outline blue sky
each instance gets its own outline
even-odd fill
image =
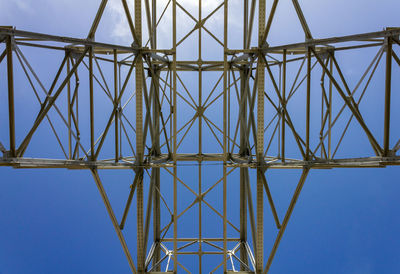
[[[118,240],[90,173],[86,171],[54,170],[21,170],[2,167],[0,173],[0,274],[29,273],[129,273],[129,268]],[[398,194],[399,190],[397,166],[383,169],[312,170],[305,185],[271,268],[272,273],[398,273],[400,268],[400,227]],[[394,0],[372,1],[332,1],[304,0],[300,1],[314,37],[319,38],[382,30],[385,26],[399,26],[398,13],[400,3]],[[85,38],[99,1],[61,0],[57,1],[43,0],[0,0],[0,25],[11,25],[24,30]],[[281,0],[270,36],[270,45],[300,41],[304,38],[289,1]],[[120,219],[133,176],[133,171],[103,171],[101,175],[118,219]],[[282,220],[299,175],[299,171],[267,171],[272,194],[276,199],[278,213]],[[128,43],[126,27],[120,19],[121,14],[116,1],[112,1],[111,8],[107,9],[97,40],[118,43]],[[235,27],[241,27],[235,18],[240,1],[231,1],[231,13],[230,48],[240,48],[240,37],[236,37]],[[271,220],[266,225],[265,244],[267,253],[272,246],[275,232],[267,204],[265,220]],[[135,259],[135,217],[131,215],[128,222],[127,242]],[[214,172],[221,172],[221,167],[204,167],[204,185],[210,184],[219,177]],[[1,114],[6,110],[3,63],[0,67]],[[360,74],[359,70],[366,67],[352,63],[350,57],[341,61],[348,64],[347,75]],[[2,129],[7,128],[7,121],[0,118],[0,141],[6,144],[7,133]],[[188,182],[197,169],[192,167],[181,171],[180,176]],[[214,44],[204,56],[223,58]],[[194,220],[190,215],[180,227],[188,233]],[[40,68],[42,74],[46,73],[46,67],[55,66],[53,61],[47,58]],[[191,41],[182,52],[182,59],[191,57]],[[167,48],[168,23],[160,31]],[[210,28],[218,32],[221,23],[216,19],[210,23]],[[232,175],[230,183],[237,186],[238,172]],[[188,0],[184,0],[189,9],[196,10],[196,5]],[[211,196],[216,203],[220,199],[218,189]],[[206,224],[205,233],[213,233],[214,227]],[[209,0],[204,3],[210,11],[215,3]],[[358,144],[355,135],[349,141],[349,145]],[[232,201],[232,217],[236,212],[236,205]],[[190,197],[184,197],[183,204],[191,202]],[[182,26],[191,20],[182,18]],[[212,138],[206,137],[204,141],[212,143]],[[362,148],[354,149],[358,153],[363,153]],[[397,86],[393,86],[393,92],[397,93]],[[373,100],[368,106],[374,109]],[[198,79],[187,79],[189,83]]]

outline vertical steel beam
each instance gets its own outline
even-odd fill
[[[138,262],[137,262],[139,274],[144,272],[145,248],[144,243],[144,229],[143,224],[144,220],[143,211],[143,180],[139,180],[141,181],[138,181],[136,194],[137,196],[137,209],[136,207],[137,213],[137,247],[138,249],[137,254],[137,258]]]
[[[153,197],[153,236],[155,244],[153,260],[153,264],[159,261],[161,258],[160,239],[161,241],[161,230],[160,223],[161,225],[160,196],[161,189],[160,178],[160,168],[153,168],[152,171],[151,178],[154,184]],[[154,140],[152,140],[153,146],[153,150],[156,156],[161,155],[160,146],[160,134],[159,136],[160,128],[160,114],[161,110],[160,99],[160,70],[157,68],[152,72],[156,74],[152,78],[152,82],[154,91],[153,96],[153,124]],[[150,35],[152,48],[155,49],[157,48],[157,9],[156,0],[152,0],[151,8],[151,33]],[[161,271],[161,265],[157,265],[154,269],[154,271]]]
[[[328,158],[331,159],[332,155],[332,134],[331,130],[332,128],[332,98],[333,84],[331,79],[329,79],[329,124],[328,147]],[[329,59],[330,61],[329,70],[332,75],[333,72],[333,61],[330,57]]]
[[[311,99],[311,48],[307,48],[307,82],[306,109],[306,154],[305,152],[306,159],[304,160],[310,160],[310,114],[311,105],[310,107]]]
[[[245,157],[249,156],[249,146],[248,148],[249,140],[248,136],[247,109],[248,79],[250,71],[244,64],[240,72],[240,94],[239,115],[242,117],[239,117],[240,129],[240,146],[239,153],[241,157]],[[248,179],[248,167],[240,167],[240,200],[239,204],[240,208],[240,240],[242,244],[240,248],[240,259],[247,265],[247,251],[245,245],[247,241],[247,196],[246,185],[249,184]],[[246,45],[248,31],[245,23],[243,31],[244,33],[244,39],[243,43],[245,47]],[[244,21],[247,22],[247,11],[245,6],[244,15]],[[246,270],[245,266],[242,264],[240,265],[241,270]]]
[[[79,97],[78,93],[79,85],[79,77],[77,71],[77,70],[74,71],[75,81],[75,87],[74,92],[71,109],[71,112],[74,113],[74,121],[77,131],[77,139],[75,143],[75,146],[72,159],[79,159],[79,147],[80,139],[79,120]],[[70,58],[71,64],[73,65],[74,63],[72,58]],[[75,114],[73,108],[75,104]],[[69,75],[70,71],[68,74]]]
[[[240,204],[239,202],[240,210],[240,240],[242,244],[240,248],[240,258],[243,262],[247,263],[247,253],[246,249],[245,244],[247,241],[247,199],[246,186],[247,182],[245,180],[245,172],[248,172],[246,168],[241,168],[240,171]],[[245,270],[243,266],[241,266],[241,270]]]
[[[248,168],[240,168],[240,187],[239,185],[240,197],[239,205],[240,207],[240,240],[242,244],[240,248],[240,258],[243,262],[247,263],[247,252],[245,246],[246,241],[247,243],[247,215],[246,184],[249,182],[245,182],[247,178],[245,173],[248,172]],[[247,109],[247,102],[245,98],[242,98],[248,93],[245,93],[247,75],[244,71],[244,68],[240,72],[240,97],[239,102],[244,102],[239,104],[239,115],[242,117],[239,117],[240,129],[240,147],[239,152],[240,156],[244,156],[244,152],[246,151],[247,147],[247,143],[246,139],[247,133],[246,123]],[[247,48],[248,42],[250,42],[250,38],[248,33],[249,13],[248,15],[249,1],[245,0],[243,2],[243,49]],[[244,266],[241,263],[240,269],[245,270]]]
[[[245,49],[247,44],[247,40],[248,22],[248,0],[243,0],[243,48]]]
[[[285,162],[285,144],[286,146],[285,137],[285,131],[286,121],[285,123],[286,117],[285,119],[286,111],[286,87],[287,67],[287,51],[285,48],[283,51],[283,56],[282,67],[283,65],[282,74],[282,103],[281,101],[282,110],[281,108],[282,114],[282,122],[281,129],[282,127],[281,134],[281,138],[282,142],[281,147],[281,152],[282,162]]]
[[[202,137],[203,133],[202,129],[203,125],[202,109],[203,105],[202,98],[203,88],[203,84],[202,57],[202,29],[200,26],[198,29],[198,62],[199,66],[198,73],[199,78],[198,81],[198,106],[200,107],[199,111],[198,120],[198,154],[202,156]],[[198,254],[199,262],[199,273],[202,273],[202,254],[203,250],[202,241],[202,199],[198,199],[198,220],[199,224],[198,231],[199,249],[198,247],[199,256]],[[202,162],[200,159],[198,169],[198,190],[199,196],[202,192]],[[198,22],[202,22],[202,0],[198,0]],[[201,157],[198,158],[201,159]]]
[[[223,156],[224,161],[223,170],[223,244],[224,264],[224,274],[227,270],[227,264],[226,260],[227,256],[227,168],[226,164],[228,159],[227,148],[227,117],[226,113],[227,107],[227,86],[225,82],[224,86],[224,90],[223,101],[224,99],[223,108],[223,130],[224,134],[223,139],[223,150],[224,158]],[[226,59],[227,57],[225,53],[224,60],[224,74],[228,69],[227,61]]]
[[[172,107],[173,115],[173,164],[174,164],[173,171],[174,176],[173,181],[173,238],[173,245],[174,273],[177,273],[178,256],[177,255],[177,232],[178,228],[177,217],[178,214],[177,209],[177,182],[177,144],[177,110],[177,70],[176,72],[177,58],[176,52],[177,44],[177,20],[176,16],[177,12],[176,10],[177,6],[177,0],[172,0],[172,48],[173,52],[172,73],[172,85],[173,105]]]
[[[8,98],[9,120],[9,127],[10,157],[16,157],[15,142],[15,121],[14,98],[14,87],[13,64],[13,60],[12,56],[13,52],[13,41],[11,36],[8,36],[6,39],[7,64],[8,91]]]
[[[153,228],[154,240],[156,243],[154,254],[154,261],[157,262],[160,258],[160,247],[158,244],[160,240],[160,193],[161,189],[160,180],[160,168],[153,168],[151,176],[154,184],[153,195],[153,201],[154,205],[153,212]],[[153,104],[153,125],[155,134],[153,142],[153,149],[156,156],[161,156],[160,147],[160,134],[159,136],[160,129],[159,125],[160,117],[160,109],[159,102],[160,90],[159,83],[160,73],[158,69],[155,73],[156,73],[156,82],[154,83]],[[160,269],[159,265],[155,270]]]
[[[198,213],[199,213],[198,219],[199,223],[199,230],[198,234],[199,246],[198,252],[199,250],[199,273],[202,273],[202,254],[203,250],[202,241],[203,243],[202,237],[203,239],[202,232],[202,206],[201,199],[199,199],[198,205],[199,209]],[[201,161],[198,167],[199,176],[198,181],[198,193],[202,193],[202,168]]]
[[[245,64],[240,71],[241,82],[240,80],[240,97],[239,112],[240,118],[239,116],[240,130],[240,146],[239,153],[241,157],[245,157],[250,154],[249,147],[249,140],[247,132],[248,132],[247,109],[248,86],[248,79],[250,76],[250,70]]]
[[[156,6],[157,1],[156,0],[152,0],[152,35],[153,43],[155,50],[157,47],[157,4]]]
[[[117,50],[115,49],[113,50],[114,60],[114,104],[118,104],[118,57]],[[118,130],[118,126],[119,108],[115,113],[114,119],[115,133],[115,162],[119,162],[119,140],[118,136],[119,134]],[[118,105],[114,106],[118,108]]]
[[[142,92],[143,88],[143,61],[142,56],[143,55],[139,54],[138,59],[136,63],[135,77],[136,85],[136,148],[137,146],[136,155],[136,159],[140,164],[144,156],[143,139],[143,96]],[[141,23],[142,19],[141,12],[141,0],[135,0],[135,20],[136,32],[139,44],[141,47],[142,39],[142,27]]]
[[[71,81],[69,79],[67,86],[67,99],[68,119],[68,159],[72,159],[72,129],[71,118],[72,114],[71,97],[71,87],[70,83]],[[70,71],[70,60],[68,57],[67,62],[67,75]]]
[[[90,103],[89,101],[90,107],[90,140],[91,156],[91,160],[95,162],[95,151],[94,147],[95,147],[94,126],[94,96],[93,75],[93,47],[90,47],[89,50],[89,95]]]
[[[223,152],[224,156],[223,159],[224,163],[223,168],[223,264],[224,274],[227,270],[227,209],[227,167],[226,165],[228,158],[227,135],[228,137],[227,128],[227,114],[228,86],[228,82],[229,66],[227,60],[228,38],[228,0],[224,0],[224,77],[223,108]]]
[[[161,190],[160,177],[160,169],[158,168],[153,168],[152,172],[152,177],[154,182],[153,201],[154,205],[153,206],[153,228],[154,240],[156,244],[154,254],[154,262],[156,262],[160,260],[160,248],[159,243],[161,238],[160,231],[160,223],[161,219],[160,218],[161,214],[160,209],[160,194]],[[156,266],[155,270],[160,270],[160,266]]]
[[[198,154],[201,155],[202,153],[202,123],[203,121],[202,116],[202,112],[201,108],[203,107],[202,104],[202,80],[203,82],[202,75],[203,77],[202,70],[202,29],[200,26],[198,29],[198,67],[199,65],[198,72],[198,105],[200,108],[198,114],[198,131],[199,129],[198,138]],[[198,22],[201,22],[202,18],[202,0],[199,0],[198,5],[199,5],[198,10]],[[198,202],[201,203],[201,201]]]
[[[244,173],[245,177],[246,191],[247,196],[248,208],[250,223],[251,230],[252,236],[253,244],[253,248],[255,251],[256,253],[256,244],[254,244],[255,243],[257,242],[257,238],[256,223],[254,215],[252,193],[250,183],[249,173],[247,172],[248,173]]]
[[[385,101],[384,124],[384,137],[383,154],[384,158],[389,156],[390,134],[389,136],[390,130],[390,119],[391,97],[391,87],[392,65],[392,41],[391,37],[389,37],[385,39],[387,44],[386,47],[386,65],[385,92]]]
[[[265,77],[265,65],[259,57],[257,70],[258,72],[258,90],[257,119],[257,144],[256,148],[258,167],[260,169],[264,162],[264,99]],[[264,231],[263,226],[263,202],[264,198],[263,185],[263,181],[260,175],[260,172],[257,172],[257,225],[256,237],[257,237],[255,246],[256,256],[256,273],[262,273],[264,261],[263,256]],[[258,38],[259,47],[263,46],[263,31],[265,26],[266,6],[266,0],[259,0],[259,15]]]
[[[143,84],[143,64],[142,55],[139,54],[136,66],[135,76],[136,90],[136,163],[141,170],[143,161],[144,154],[143,137],[143,96],[142,92]],[[145,252],[146,248],[144,245],[143,216],[143,180],[138,182],[136,193],[137,197],[137,260],[138,272],[143,274],[145,265]],[[135,6],[135,22],[137,41],[139,48],[142,44],[142,9],[141,0],[135,0],[134,4]]]
[[[145,217],[146,217],[144,225],[144,254],[147,254],[147,250],[149,234],[150,224],[150,219],[151,215],[152,205],[154,194],[154,183],[155,185],[154,178],[155,178],[153,174],[154,172],[154,170],[152,170],[152,174],[151,176],[147,202],[146,213]]]

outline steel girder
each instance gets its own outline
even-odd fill
[[[86,40],[17,30],[10,27],[0,27],[0,65],[7,65],[8,115],[8,140],[2,140],[0,165],[21,168],[61,168],[90,170],[96,183],[133,273],[169,271],[226,272],[230,269],[267,274],[308,174],[313,169],[380,167],[400,164],[400,142],[391,129],[396,120],[391,111],[392,61],[400,67],[400,59],[395,52],[400,44],[400,29],[390,27],[384,31],[323,39],[314,39],[297,0],[292,1],[306,38],[305,42],[276,46],[268,46],[268,36],[279,0],[275,0],[270,11],[266,11],[265,0],[244,0],[243,5],[243,49],[231,49],[228,43],[229,0],[222,1],[210,13],[204,14],[201,0],[198,4],[198,14],[194,14],[176,0],[168,1],[159,17],[156,0],[135,0],[132,15],[128,1],[121,1],[132,36],[132,46],[124,46],[97,42],[95,36],[108,0],[102,0]],[[135,173],[121,221],[117,220],[98,173],[102,169],[131,169]],[[283,220],[278,216],[267,179],[267,169],[300,169],[301,175]],[[38,102],[38,111],[25,135],[16,136],[15,116],[21,115],[15,109],[15,85],[17,64],[20,68],[18,79],[25,78]],[[383,105],[382,128],[372,128],[368,122],[369,115],[361,103],[381,61],[385,62],[382,98]],[[61,63],[49,89],[45,88],[24,51],[31,48],[60,53]],[[339,55],[366,49],[377,49],[367,68],[353,88],[343,71]],[[32,141],[44,123],[54,136],[60,152],[53,157],[40,158],[40,154],[31,154]],[[367,154],[339,155],[344,140],[353,127],[366,139]],[[122,233],[133,200],[136,200],[136,261],[132,256]],[[269,255],[265,256],[264,235],[264,201],[268,201],[277,230],[276,240]],[[158,49],[157,33],[158,25],[166,10],[171,13],[171,48]],[[198,51],[191,60],[180,60],[181,44],[197,31]],[[222,54],[219,60],[204,61],[202,57],[208,49],[202,35],[209,35],[219,46]],[[190,238],[182,236],[182,220],[188,211],[195,214],[198,227]],[[214,237],[209,237],[203,232],[208,212],[212,212],[222,221]],[[191,19],[196,25],[179,40],[177,33],[180,27],[177,17],[178,11]],[[223,13],[222,33],[220,38],[205,23],[219,12]],[[232,210],[229,206],[232,192],[238,193],[239,223],[231,221]],[[184,256],[197,256],[197,269],[190,269],[181,261]],[[221,175],[213,176],[214,184],[208,185],[210,165],[216,165]],[[194,197],[186,207],[181,203],[183,188]],[[203,258],[210,255],[218,257],[220,262],[214,266],[206,265]],[[210,193],[219,188],[220,203],[210,200]],[[258,9],[258,33],[253,32],[256,10]],[[313,83],[314,75],[320,75],[318,92]],[[80,122],[82,112],[88,112],[89,122]],[[148,42],[143,41],[144,20],[147,26]],[[82,99],[82,89],[89,91],[89,100]],[[257,37],[258,45],[251,47],[252,37]],[[188,172],[197,173],[197,177],[185,178]],[[235,190],[230,181],[239,181]],[[135,101],[134,112],[127,110]],[[184,171],[195,166],[195,171]],[[102,100],[109,106],[104,109]],[[101,98],[96,91],[104,93]],[[320,126],[313,124],[318,119]],[[142,17],[142,3],[145,11]]]

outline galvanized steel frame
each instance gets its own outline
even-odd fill
[[[102,0],[86,40],[22,31],[9,27],[0,27],[0,44],[6,46],[0,57],[0,62],[7,59],[9,147],[1,146],[3,154],[0,165],[21,168],[61,168],[90,170],[109,214],[133,273],[160,271],[162,263],[168,261],[166,270],[191,272],[178,259],[185,255],[197,256],[199,261],[199,273],[203,272],[203,255],[214,254],[222,257],[221,263],[215,266],[213,272],[221,268],[226,272],[230,266],[235,270],[234,259],[240,266],[240,270],[261,273],[268,272],[310,169],[376,167],[400,164],[400,140],[394,145],[390,143],[391,125],[391,95],[392,59],[400,66],[400,60],[393,48],[399,45],[400,29],[389,28],[384,31],[323,39],[314,39],[297,0],[292,1],[305,35],[305,42],[279,46],[269,46],[267,40],[279,0],[275,0],[267,16],[265,0],[243,0],[243,49],[230,49],[228,43],[228,0],[223,0],[217,8],[205,17],[202,11],[202,0],[198,1],[199,11],[197,15],[189,13],[177,0],[168,1],[172,9],[172,49],[157,49],[157,27],[159,19],[155,0],[134,0],[134,18],[126,0],[121,0],[132,36],[133,45],[125,46],[102,43],[95,41],[95,35],[108,0]],[[34,123],[21,144],[17,145],[15,131],[14,70],[15,56],[36,93],[33,79],[38,82],[45,95],[43,101],[37,95],[41,108]],[[358,106],[383,55],[386,55],[382,141],[368,126]],[[99,176],[98,169],[133,169],[135,174],[121,222],[117,220]],[[283,220],[278,217],[266,177],[267,169],[302,169],[298,184]],[[65,53],[50,90],[46,90],[19,47],[37,47]],[[351,90],[343,74],[335,53],[345,51],[354,51],[370,47],[380,48],[355,88]],[[46,118],[66,159],[41,159],[24,157],[33,135]],[[366,135],[374,153],[368,157],[334,158],[351,123],[353,116]],[[89,95],[90,133],[87,141],[81,141],[78,108],[78,94],[80,79],[77,70],[85,66],[89,73]],[[101,85],[113,105],[106,127],[100,136],[95,135],[95,108],[94,81]],[[240,222],[238,226],[228,221],[227,195],[229,175],[238,169],[240,184],[239,194]],[[137,241],[137,258],[135,264],[122,234],[134,195],[136,195]],[[321,70],[321,129],[311,128],[312,73],[316,66]],[[286,108],[293,95],[305,80],[305,130],[299,130],[292,119],[294,112]],[[278,231],[274,245],[268,257],[264,257],[264,202],[267,198]],[[168,173],[173,177],[171,221],[165,228],[161,227],[163,195],[161,171]],[[191,238],[179,237],[179,217],[198,203],[198,236]],[[223,237],[205,238],[202,232],[205,217],[201,214],[204,206],[214,211],[223,221]],[[198,59],[181,61],[176,58],[183,40],[198,31]],[[223,60],[202,61],[202,52],[207,49],[201,40],[205,31],[223,47]],[[199,178],[196,191],[179,178],[178,170],[183,162],[197,162]],[[210,188],[204,191],[202,173],[207,162],[222,163],[222,177]],[[196,120],[198,124],[198,147],[196,153],[180,153],[179,146]],[[135,124],[124,115],[123,95],[130,79],[135,80],[135,90],[131,93],[129,101],[135,96]],[[196,26],[181,40],[177,41],[177,9],[181,10],[196,22]],[[220,9],[224,9],[224,37],[217,37],[203,24]],[[64,122],[68,133],[68,143],[63,144],[51,122],[50,110],[55,110]],[[184,186],[197,197],[190,206],[178,214],[178,186]],[[351,116],[335,148],[332,139],[332,132],[337,130],[334,126],[343,111],[349,111]],[[204,153],[203,128],[208,128],[221,147],[221,152]],[[191,95],[195,90],[187,90],[179,73],[187,70],[198,76],[197,101]],[[203,83],[208,71],[221,72],[220,79],[205,101]],[[221,99],[223,107],[221,118],[222,129],[204,113],[208,107]],[[223,202],[222,212],[204,198],[217,185],[222,183],[223,190],[221,194]],[[178,99],[194,109],[195,114],[185,125],[178,125],[179,106]],[[114,157],[107,159],[100,158],[104,142],[108,135],[114,135]],[[113,89],[109,89],[99,62],[113,63]],[[150,49],[142,44],[142,6],[144,2]],[[335,91],[343,99],[343,105],[336,117],[332,114],[332,95]],[[59,94],[68,92],[67,118],[56,104]],[[301,64],[293,83],[287,80],[287,65],[297,62]],[[124,134],[132,151],[131,155],[123,156],[121,147]],[[361,96],[357,100],[355,94],[368,75],[369,79]],[[134,132],[135,148],[128,136],[126,128],[129,124]],[[252,33],[258,1],[258,34]],[[224,85],[220,94],[210,100],[220,81]],[[277,156],[268,152],[273,142],[278,142]],[[320,132],[320,141],[316,144],[310,140],[313,133]],[[147,173],[150,181],[147,197],[143,182]],[[228,226],[237,231],[237,237],[228,238]],[[287,147],[287,137],[292,134],[296,145]],[[198,245],[197,251],[184,252],[185,247]],[[276,112],[272,118],[266,115],[266,106]],[[121,83],[121,66],[129,70]],[[251,182],[249,173],[256,169],[256,182]],[[169,111],[166,119],[162,110],[163,104],[167,104]],[[251,40],[257,34],[258,46],[251,47]],[[270,137],[265,131],[274,123],[275,127]],[[287,158],[288,153],[297,152],[298,158]],[[233,249],[228,249],[228,242],[238,243]],[[304,63],[306,75],[299,81]],[[164,237],[171,228],[173,238]],[[168,249],[165,244],[173,242],[173,249]],[[90,149],[85,149],[82,143],[90,143]],[[231,101],[236,91],[237,103]],[[237,119],[230,116],[237,109]],[[276,76],[275,68],[279,68],[279,80]],[[211,246],[219,251],[206,251]],[[178,90],[178,85],[182,85],[184,93]],[[101,75],[95,76],[95,66]],[[152,222],[153,238],[149,233]],[[131,58],[121,58],[130,53]],[[114,133],[109,130],[114,123]],[[148,154],[144,149],[150,144]],[[252,186],[257,195],[252,195]]]

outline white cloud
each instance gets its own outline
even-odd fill
[[[111,34],[116,41],[121,42],[124,44],[129,44],[132,42],[132,38],[123,7],[122,2],[119,0],[112,0],[108,2],[108,7],[109,7],[112,18],[111,18],[114,25],[112,28],[112,34]]]
[[[18,9],[23,12],[30,14],[33,14],[34,12],[34,8],[30,5],[29,1],[18,0],[14,0],[14,2]]]
[[[131,36],[121,1],[119,0],[110,0],[108,5],[110,9],[113,25],[114,23],[112,34],[113,38],[120,43],[129,44],[132,42]],[[172,1],[171,1],[157,29],[158,45],[159,48],[172,48]],[[229,9],[231,14],[229,16],[229,23],[231,28],[240,28],[242,23],[235,19],[239,16],[240,7],[240,1],[229,1]],[[212,16],[207,22],[206,27],[212,32],[216,31],[216,28],[221,27],[223,23],[223,11],[224,7],[221,7],[219,11]],[[192,14],[194,18],[198,18],[198,9],[199,3],[195,0],[179,0],[178,3],[180,4]],[[202,4],[203,18],[209,14],[224,1],[208,0],[202,0]],[[184,15],[177,18],[177,23],[182,33],[182,29],[189,31],[194,27],[195,23],[189,16]],[[142,18],[143,42],[146,43],[148,37],[146,13],[145,12],[145,5],[142,3]],[[164,10],[169,0],[157,0],[157,20]],[[132,17],[134,13],[132,1],[128,1]],[[224,37],[217,37],[222,41]]]

